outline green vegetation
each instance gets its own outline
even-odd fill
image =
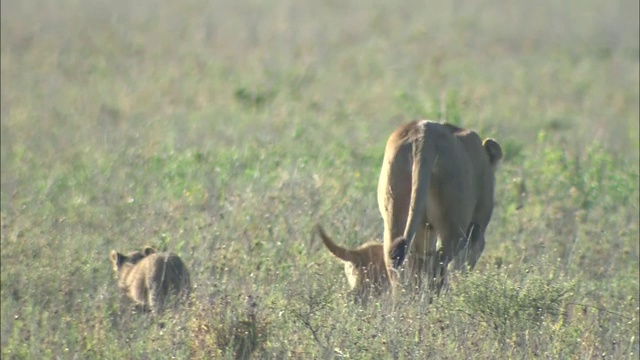
[[[138,1],[6,0],[1,10],[1,352],[6,359],[75,358],[88,359],[211,358],[272,359],[575,358],[637,359],[640,352],[639,251],[639,55],[638,2],[629,0],[544,2],[514,1],[395,2],[383,1],[358,2],[276,0],[264,2],[142,0]],[[403,295],[394,300],[381,298],[359,307],[348,295],[342,267],[310,232],[319,221],[339,242],[352,246],[383,235],[375,193],[385,142],[396,126],[416,118],[445,119],[500,141],[506,156],[497,177],[496,209],[487,233],[487,245],[477,268],[467,276],[451,276],[448,291],[430,304],[427,297]],[[109,259],[109,250],[129,251],[147,244],[178,253],[189,267],[195,287],[191,305],[158,317],[133,312],[128,302],[120,298]]]

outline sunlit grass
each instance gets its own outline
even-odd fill
[[[48,2],[4,1],[1,14],[1,330],[2,357],[13,358],[308,358],[638,358],[639,329],[638,95],[638,3],[633,1],[548,3],[459,1],[426,6],[419,1],[351,3],[276,0],[264,3],[134,1]],[[496,206],[484,253],[474,272],[465,277],[452,276],[448,291],[429,305],[427,296],[371,299],[365,307],[352,303],[341,266],[312,235],[312,225],[321,221],[341,243],[352,246],[383,236],[375,193],[385,142],[395,127],[414,118],[444,119],[498,140],[506,155],[497,175]],[[148,244],[179,253],[189,268],[195,287],[191,303],[159,317],[135,313],[119,295],[108,256],[110,249],[136,249]]]

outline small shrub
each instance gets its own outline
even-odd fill
[[[546,275],[538,268],[531,267],[519,280],[498,269],[489,269],[482,273],[475,273],[460,283],[459,287],[456,291],[463,310],[492,328],[500,338],[507,338],[511,334],[537,328],[545,317],[557,317],[560,313],[564,302],[571,294],[573,285],[560,277]]]
[[[219,358],[229,354],[235,359],[249,359],[258,348],[266,339],[267,330],[265,324],[258,321],[257,311],[257,304],[250,294],[245,300],[245,307],[244,314],[238,315],[240,311],[233,311],[233,305],[228,297],[217,299],[207,305],[202,301],[197,302],[193,308],[193,317],[189,324],[189,328],[191,332],[191,357],[198,359]]]

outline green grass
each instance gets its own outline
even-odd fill
[[[639,59],[637,1],[500,2],[446,1],[426,7],[422,1],[347,3],[333,1],[207,2],[201,1],[46,1],[3,1],[1,15],[1,343],[3,359],[58,358],[300,358],[404,359],[585,358],[636,359],[640,352],[639,251]],[[400,124],[416,118],[445,119],[500,141],[506,154],[497,176],[495,213],[487,233],[487,246],[475,270],[466,277],[452,276],[448,292],[432,302],[410,295],[375,300],[361,307],[350,299],[341,266],[311,234],[313,224],[320,221],[339,242],[352,246],[383,236],[376,198],[377,179],[387,137]],[[108,251],[129,251],[147,244],[178,253],[189,267],[195,287],[191,306],[156,317],[132,312],[128,302],[119,298]]]

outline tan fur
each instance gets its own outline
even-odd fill
[[[475,132],[450,125],[423,120],[409,123],[393,132],[387,142],[378,187],[378,205],[384,221],[384,233],[382,261],[378,255],[367,258],[361,254],[378,253],[380,245],[362,245],[359,249],[368,248],[358,252],[367,264],[376,268],[385,267],[386,276],[375,279],[369,274],[368,282],[389,285],[389,278],[394,284],[399,282],[398,274],[402,273],[411,278],[414,285],[420,286],[422,274],[426,272],[430,284],[434,278],[439,278],[435,288],[440,289],[449,262],[454,261],[455,269],[473,268],[484,249],[484,233],[491,218],[493,209],[495,173],[497,165],[502,157],[500,145],[493,139],[482,140]],[[402,268],[408,271],[398,272]]]
[[[110,256],[118,281],[119,290],[137,304],[156,312],[161,312],[167,300],[169,295],[178,295],[186,297],[190,291],[191,286],[189,274],[182,260],[176,255],[172,253],[159,253],[151,247],[146,247],[141,251],[135,251],[125,255],[113,250]]]
[[[493,139],[482,140],[475,132],[451,125],[427,121],[416,121],[401,127],[391,135],[387,143],[378,188],[378,204],[384,220],[385,263],[390,278],[395,281],[393,269],[401,268],[406,257],[409,276],[419,279],[422,272],[427,272],[429,283],[435,277],[441,277],[436,287],[440,289],[448,263],[456,258],[455,267],[462,270],[467,263],[470,268],[474,267],[484,247],[484,232],[491,218],[494,204],[494,188],[496,167],[502,157],[500,145]]]
[[[382,242],[371,241],[364,244],[355,249],[347,249],[335,244],[331,238],[326,234],[320,225],[316,225],[316,229],[322,240],[325,245],[334,256],[343,261],[346,276],[352,292],[359,299],[364,300],[372,293],[379,294],[388,288],[389,282],[387,278],[387,271],[385,267],[383,248]]]

